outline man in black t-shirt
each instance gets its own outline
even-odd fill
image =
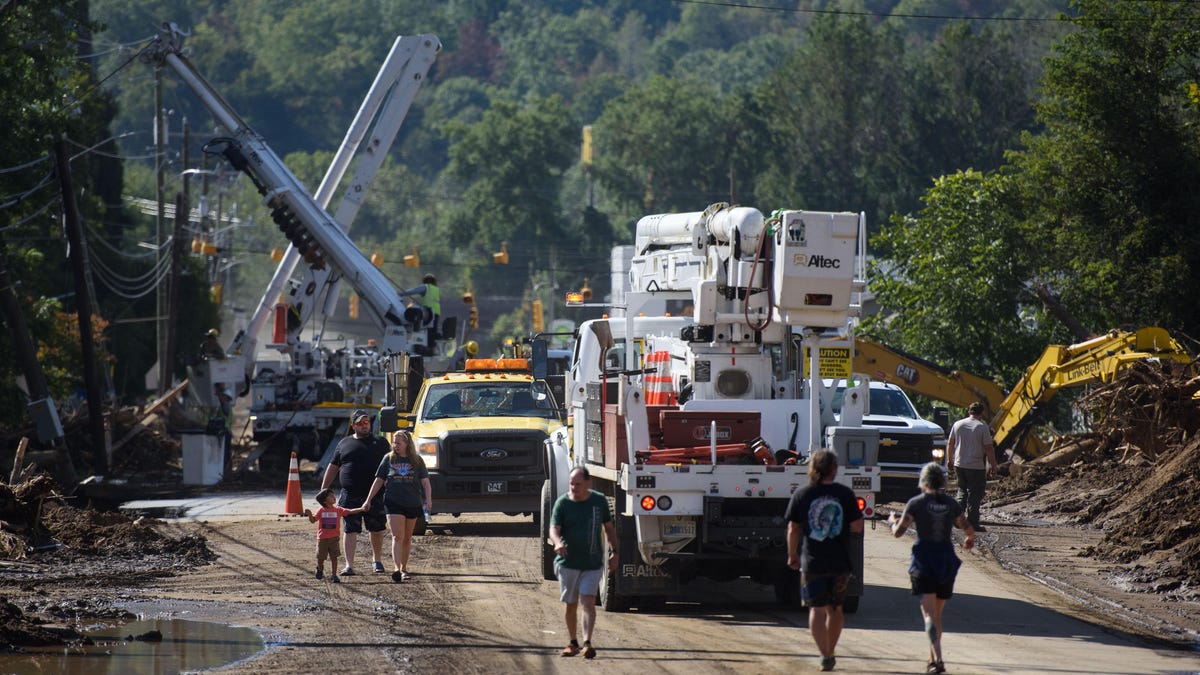
[[[793,492],[785,515],[787,521],[788,567],[801,571],[802,599],[809,608],[809,625],[812,636],[821,654],[821,671],[833,670],[835,663],[834,653],[844,622],[842,606],[853,569],[851,558],[851,533],[863,533],[864,519],[853,490],[835,482],[838,467],[836,454],[828,450],[816,450],[810,457],[808,476],[810,484]]]
[[[371,433],[371,416],[365,410],[356,410],[352,413],[351,420],[354,433],[340,441],[322,480],[322,489],[329,488],[336,476],[340,479],[341,490],[339,494],[338,505],[348,508],[356,508],[365,502],[377,470],[389,449],[386,440]],[[343,547],[346,564],[340,576],[354,575],[353,567],[358,535],[365,524],[368,531],[372,550],[375,573],[385,572],[382,561],[382,544],[387,524],[383,503],[383,495],[379,493],[364,514],[344,516]]]

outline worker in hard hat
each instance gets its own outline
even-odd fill
[[[207,331],[205,339],[202,343],[199,350],[200,357],[206,359],[222,359],[226,358],[225,351],[217,340],[220,334],[218,329],[214,328]]]
[[[437,278],[432,274],[425,274],[422,280],[422,284],[402,292],[406,295],[417,296],[423,311],[422,321],[428,326],[428,334],[430,346],[439,335],[438,326],[440,318],[440,291],[437,285]]]

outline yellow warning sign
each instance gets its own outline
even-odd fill
[[[819,369],[820,377],[824,379],[849,379],[852,372],[852,348],[848,346],[825,346],[819,348]],[[804,351],[804,376],[808,377],[810,373],[810,349],[806,347]]]

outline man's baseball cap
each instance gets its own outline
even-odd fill
[[[357,409],[352,413],[351,418],[352,423],[356,423],[362,419],[367,419],[369,422],[372,416],[365,411],[361,409]]]

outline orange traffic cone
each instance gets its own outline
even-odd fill
[[[286,493],[285,510],[286,514],[303,514],[302,496],[299,479],[299,473],[298,460],[295,452],[292,452]]]

